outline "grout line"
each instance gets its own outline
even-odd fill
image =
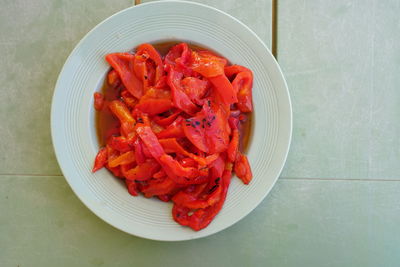
[[[278,47],[277,49],[277,44],[278,28],[277,30],[278,24],[278,0],[272,0],[272,30],[271,51],[276,60],[278,59],[277,57]]]
[[[319,181],[356,181],[375,182],[400,182],[400,179],[387,179],[385,178],[381,179],[373,178],[369,179],[365,178],[314,178],[298,177],[300,178],[292,177],[281,177],[278,179],[289,180],[300,180]]]
[[[63,177],[63,175],[59,174],[18,174],[4,173],[0,173],[0,176],[19,176],[30,177],[28,176],[35,177]]]

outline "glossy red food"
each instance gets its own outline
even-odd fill
[[[163,56],[150,44],[141,44],[134,53],[115,53],[106,55],[106,60],[112,67],[107,76],[107,89],[102,93],[94,93],[94,105],[100,117],[98,126],[102,128],[101,141],[102,147],[96,156],[93,172],[105,167],[117,177],[125,180],[128,192],[135,197],[141,192],[145,197],[157,197],[162,201],[172,201],[174,205],[172,215],[176,222],[197,231],[207,227],[222,208],[226,197],[233,171],[246,185],[251,181],[252,175],[249,161],[243,153],[248,127],[248,113],[252,111],[252,91],[253,75],[250,69],[237,65],[229,65],[226,59],[206,50],[192,50],[185,42],[174,46]]]

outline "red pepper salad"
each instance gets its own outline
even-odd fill
[[[207,227],[221,209],[225,200],[233,171],[246,185],[252,180],[252,173],[247,157],[241,151],[242,124],[253,110],[252,99],[253,72],[247,68],[239,65],[229,65],[227,59],[205,50],[194,51],[185,43],[174,45],[163,57],[151,44],[145,43],[137,47],[136,53],[114,53],[106,55],[105,59],[111,66],[106,82],[115,95],[113,99],[104,98],[107,92],[94,94],[94,105],[97,112],[108,111],[115,119],[115,127],[109,129],[104,146],[99,151],[95,159],[93,172],[105,167],[117,177],[123,179],[130,194],[136,197],[140,192],[146,197],[157,197],[164,202],[173,201],[172,217],[176,222],[197,231]]]

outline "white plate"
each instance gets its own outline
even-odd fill
[[[237,222],[252,211],[264,198],[274,185],[284,165],[290,144],[292,125],[292,113],[288,89],[278,64],[264,44],[248,27],[229,15],[216,9],[201,4],[178,1],[162,1],[144,4],[126,9],[112,16],[101,23],[86,35],[75,48],[67,60],[58,78],[52,104],[51,119],[52,136],[57,158],[66,179],[76,194],[86,206],[102,219],[117,228],[131,234],[150,239],[175,241],[204,237],[222,230]],[[233,63],[244,65],[254,72],[253,100],[255,109],[253,130],[248,155],[254,177],[250,185],[245,186],[237,178],[233,178],[224,207],[208,227],[198,232],[179,225],[173,221],[171,214],[171,204],[162,202],[156,199],[147,199],[142,196],[134,197],[129,195],[123,183],[114,177],[105,169],[92,174],[91,170],[98,146],[95,128],[93,101],[93,93],[99,90],[109,67],[103,59],[106,54],[114,52],[127,51],[144,42],[156,42],[169,40],[182,40],[215,50]]]

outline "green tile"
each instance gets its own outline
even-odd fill
[[[400,26],[399,22],[400,4],[397,0],[385,1],[372,0],[366,1],[324,1],[320,0],[300,1],[281,0],[279,4],[278,41],[278,60],[286,77],[292,98],[294,117],[293,141],[287,163],[283,173],[285,177],[380,178],[392,179],[397,178],[400,172],[400,126],[399,122],[400,112],[400,51],[398,47],[400,40]]]
[[[400,182],[321,181],[317,180],[280,179],[268,197],[262,202],[260,206],[244,219],[226,230],[207,238],[191,241],[171,243],[151,241],[131,236],[113,228],[99,219],[86,208],[72,192],[63,177],[35,177],[1,176],[0,203],[0,266],[182,266],[393,266],[398,266],[399,258],[400,236],[397,231],[400,221],[400,202],[399,198]]]
[[[2,54],[0,69],[0,83],[3,87],[0,91],[0,119],[1,123],[0,132],[0,173],[39,174],[59,174],[60,171],[55,159],[50,138],[50,110],[51,100],[56,80],[63,64],[72,49],[87,32],[98,23],[115,12],[130,6],[132,2],[127,0],[120,0],[111,2],[104,0],[78,1],[51,1],[47,0],[31,1],[16,0],[18,1],[2,1],[0,12],[0,47]]]
[[[222,0],[218,1],[214,0],[192,0],[192,2],[196,2],[208,5],[219,9],[233,16],[238,19],[244,23],[256,33],[266,44],[269,48],[271,45],[271,34],[272,30],[271,26],[272,12],[272,0],[252,0],[250,5],[248,1],[238,0]],[[155,0],[142,0],[142,3],[151,2]]]

